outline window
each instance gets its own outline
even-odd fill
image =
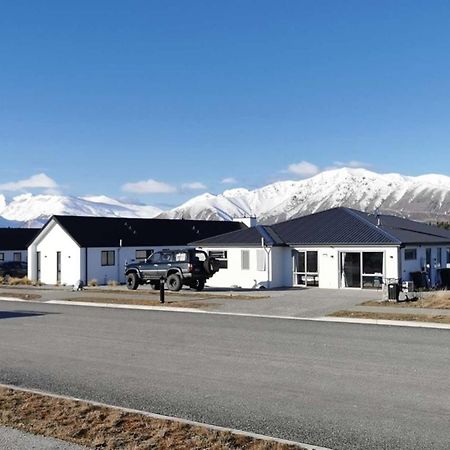
[[[215,251],[209,251],[209,257],[212,258],[216,259],[219,263],[219,268],[222,269],[227,269],[228,267],[228,262],[227,251],[217,250],[213,250]]]
[[[242,250],[241,253],[241,269],[244,270],[249,270],[250,268],[250,254],[249,250]]]
[[[171,252],[165,252],[161,253],[161,262],[164,263],[169,263],[173,261],[173,253]]]
[[[4,253],[0,253],[0,262],[3,262],[4,260]]]
[[[174,260],[177,262],[185,262],[188,260],[187,253],[185,252],[175,252],[174,255]]]
[[[104,266],[114,266],[115,264],[115,251],[113,250],[109,250],[107,251],[102,251],[101,254],[101,265]]]
[[[446,248],[446,260],[447,264],[450,264],[450,247]]]
[[[266,252],[263,250],[257,250],[257,271],[265,271],[266,269]]]
[[[405,260],[416,260],[417,258],[417,249],[413,248],[409,249],[405,249],[404,253],[405,257]]]
[[[135,256],[135,260],[138,262],[143,262],[149,257],[153,254],[153,250],[136,250]]]
[[[21,257],[21,253],[19,252],[13,254],[13,261],[18,262],[20,262],[22,258]]]
[[[443,266],[442,255],[442,250],[443,249],[439,248],[437,250],[437,258],[436,264],[437,262],[437,267],[440,268]]]

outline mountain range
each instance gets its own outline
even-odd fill
[[[69,215],[82,215],[136,217],[154,217],[183,219],[230,220],[237,217],[256,217],[260,223],[274,223],[338,206],[345,206],[368,212],[376,212],[398,215],[421,221],[450,221],[450,177],[444,175],[432,174],[413,177],[396,173],[382,174],[359,168],[341,168],[322,172],[310,178],[297,181],[281,181],[253,190],[242,188],[227,190],[220,194],[204,193],[171,210],[163,211],[151,206],[127,203],[105,196],[77,197],[58,195],[33,195],[28,193],[17,196],[8,203],[0,193],[0,227],[12,221],[12,225],[31,226],[42,225],[52,214]]]

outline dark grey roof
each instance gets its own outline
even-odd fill
[[[401,244],[400,240],[396,237],[379,228],[361,215],[350,209],[341,207],[331,209],[273,225],[272,227],[283,240],[288,244],[293,245],[297,244],[304,245],[324,245],[329,244],[354,245]]]
[[[40,229],[13,228],[0,228],[0,251],[21,250],[26,250],[29,244],[35,237],[38,233]]]
[[[89,247],[117,247],[122,239],[122,246],[183,246],[196,239],[201,239],[228,232],[248,228],[241,222],[172,219],[107,218],[103,217],[68,216],[53,216],[44,228],[48,226],[52,219],[61,225],[82,248]]]
[[[251,246],[261,246],[261,239],[264,238],[266,245],[273,246],[285,245],[281,238],[272,230],[267,226],[258,225],[258,226],[232,232],[192,242],[192,245],[199,246],[221,245],[226,246],[240,246],[244,245]]]
[[[393,245],[416,244],[450,244],[450,231],[422,223],[394,216],[382,215],[373,215],[343,207],[338,207],[276,224],[271,226],[261,227],[265,234],[275,237],[275,245]],[[201,241],[196,241],[195,245],[239,246],[244,245],[261,245],[261,229],[254,227],[249,229],[217,236]]]
[[[353,212],[357,214],[369,221],[375,225],[380,224],[379,228],[394,236],[404,244],[429,244],[450,243],[450,231],[437,226],[415,221],[409,219],[396,216],[379,214],[380,215],[369,214],[358,211]]]

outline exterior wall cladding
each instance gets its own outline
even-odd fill
[[[417,250],[417,257],[413,260],[405,260],[405,249],[394,246],[341,246],[299,247],[288,248],[284,247],[273,247],[267,254],[262,248],[248,247],[210,247],[204,246],[203,250],[215,252],[227,251],[227,268],[221,270],[213,277],[207,281],[207,285],[213,287],[229,287],[238,286],[244,288],[273,287],[290,287],[298,285],[294,275],[294,260],[292,251],[317,251],[318,287],[334,289],[345,287],[342,277],[342,253],[383,253],[383,270],[380,274],[382,281],[387,282],[391,280],[411,280],[411,272],[421,271],[426,265],[426,248],[431,249],[431,266],[429,270],[432,285],[438,281],[437,270],[450,264],[450,248],[445,246],[406,246]],[[242,251],[249,251],[249,262],[248,269],[242,269]],[[258,255],[262,251],[266,256],[266,262],[264,266],[258,265]]]

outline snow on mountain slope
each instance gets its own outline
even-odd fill
[[[282,181],[255,190],[237,189],[229,190],[218,195],[204,194],[194,198],[172,210],[162,213],[159,217],[217,219],[227,220],[242,216],[256,216],[262,223],[273,223],[338,206],[345,206],[373,213],[377,209],[381,212],[405,216],[419,220],[450,220],[450,177],[432,174],[416,177],[404,176],[396,173],[380,174],[363,169],[341,168],[339,169],[326,171],[308,179],[297,181]]]
[[[119,201],[105,197],[95,197],[90,200],[82,198],[76,197],[57,195],[40,195],[25,194],[14,197],[11,202],[6,204],[1,211],[0,216],[7,220],[25,223],[33,223],[33,225],[42,225],[53,215],[78,215],[95,216],[118,217],[154,217],[162,211],[160,209],[149,206],[143,206],[123,203]]]
[[[191,199],[177,208],[164,212],[151,206],[128,203],[102,195],[98,196],[78,197],[55,195],[39,195],[25,194],[15,197],[9,204],[0,193],[0,219],[19,222],[31,226],[43,225],[52,214],[122,217],[159,217],[213,220],[230,220],[237,217],[256,216],[261,223],[273,223],[330,208],[338,206],[346,206],[373,213],[377,209],[381,212],[409,217],[413,219],[425,221],[450,221],[450,176],[431,174],[414,177],[406,176],[395,173],[385,174],[374,173],[365,169],[343,168],[323,172],[311,178],[298,181],[281,181],[251,191],[243,188],[227,190],[217,196],[207,192]]]

